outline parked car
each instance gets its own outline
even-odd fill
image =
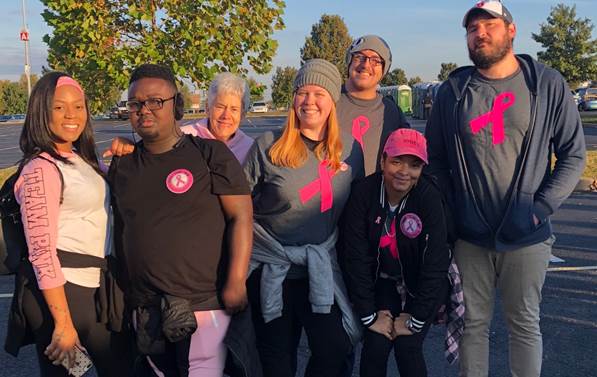
[[[264,113],[268,112],[268,108],[266,103],[264,102],[254,102],[251,108],[251,112],[260,113]]]
[[[119,119],[119,111],[117,106],[115,106],[111,108],[109,112],[109,119]]]
[[[580,102],[580,94],[575,90],[571,90],[572,95],[575,102],[576,106],[578,106]]]
[[[579,111],[597,110],[597,88],[586,88],[580,96],[580,101],[578,105]]]
[[[11,119],[11,116],[9,115],[0,115],[0,122],[6,122]]]
[[[110,109],[109,116],[110,119],[118,119],[125,120],[129,118],[129,114],[127,109],[126,106],[126,101],[119,101],[118,104]]]

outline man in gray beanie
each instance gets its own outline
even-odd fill
[[[377,88],[381,80],[389,70],[392,62],[392,56],[389,46],[381,37],[374,35],[365,35],[354,40],[346,52],[346,59],[348,79],[343,87],[338,106],[338,115],[341,128],[353,136],[355,146],[361,149],[364,155],[365,169],[366,176],[378,170],[381,156],[381,151],[389,134],[399,128],[409,128],[410,126],[402,112],[394,101],[379,94]]]

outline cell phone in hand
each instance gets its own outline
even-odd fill
[[[75,347],[75,358],[74,365],[70,369],[67,362],[67,358],[63,359],[62,364],[68,371],[69,375],[76,377],[80,377],[84,376],[87,371],[93,366],[93,364],[87,352],[83,350],[76,346]]]

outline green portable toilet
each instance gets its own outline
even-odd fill
[[[407,85],[400,85],[398,88],[398,93],[397,104],[401,109],[403,113],[408,114],[412,114],[412,89]]]

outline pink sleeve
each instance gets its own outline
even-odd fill
[[[57,255],[56,247],[58,234],[58,225],[61,189],[62,184],[58,170],[52,163],[37,157],[27,164],[15,184],[14,190],[16,198],[20,205],[26,239],[29,252],[29,259],[32,264],[37,280],[40,289],[51,289],[62,285],[66,283]]]
[[[207,119],[201,119],[194,124],[190,125],[186,125],[181,127],[181,131],[186,134],[188,134],[205,139],[216,139],[207,127]]]

